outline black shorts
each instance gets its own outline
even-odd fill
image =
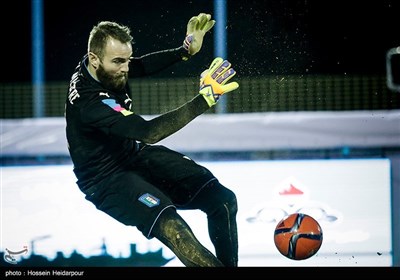
[[[86,193],[86,199],[92,202],[99,210],[103,211],[125,225],[136,226],[147,238],[151,239],[151,231],[157,219],[164,209],[171,207],[179,209],[190,209],[190,203],[199,191],[210,182],[216,179],[212,173],[206,168],[198,164],[186,156],[182,154],[159,145],[147,145],[136,154],[134,159],[129,167],[119,171],[104,180]]]

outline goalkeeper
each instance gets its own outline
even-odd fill
[[[230,79],[236,74],[229,62],[220,58],[214,59],[208,69],[201,73],[199,91],[194,98],[176,109],[148,120],[135,113],[133,105],[137,102],[135,94],[131,94],[128,82],[128,72],[131,77],[138,77],[152,74],[180,61],[185,61],[200,51],[205,34],[212,28],[215,22],[209,14],[202,13],[191,18],[187,25],[187,33],[180,48],[155,52],[141,57],[133,57],[132,48],[132,38],[129,28],[116,22],[104,21],[94,26],[89,35],[87,53],[81,60],[72,75],[66,100],[66,133],[68,146],[79,188],[96,207],[127,226],[135,226],[147,239],[156,238],[168,247],[180,260],[186,266],[210,267],[223,266],[233,267],[238,265],[237,202],[235,194],[220,183],[210,171],[184,155],[156,143],[181,129],[191,121],[217,103],[221,95],[237,89],[239,85]],[[199,209],[207,215],[209,235],[215,249],[215,254],[202,245],[193,233],[190,227],[177,212],[178,209]]]

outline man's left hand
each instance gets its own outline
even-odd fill
[[[201,13],[197,16],[195,16],[190,19],[187,25],[186,37],[183,43],[184,48],[187,50],[190,55],[193,55],[200,51],[205,33],[209,31],[215,24],[215,20],[212,20],[210,14]]]

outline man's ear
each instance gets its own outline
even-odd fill
[[[98,56],[92,52],[89,52],[88,54],[89,58],[89,62],[91,66],[95,69],[97,69],[99,65],[100,61]]]

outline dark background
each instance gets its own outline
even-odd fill
[[[385,55],[388,49],[400,45],[399,23],[400,13],[400,1],[396,0],[347,1],[297,0],[291,1],[227,0],[227,35],[228,57],[240,76],[286,75],[294,74],[384,74],[386,70],[385,65]],[[46,81],[68,81],[73,70],[80,58],[86,51],[88,35],[93,25],[102,20],[114,20],[130,26],[136,42],[134,49],[137,56],[153,51],[180,46],[184,38],[187,22],[191,16],[204,12],[213,14],[213,0],[156,0],[150,1],[106,0],[56,0],[44,0],[44,19],[45,77]],[[8,2],[11,20],[3,23],[2,41],[3,57],[2,82],[31,82],[31,0]],[[213,59],[214,30],[205,39],[202,51],[188,63],[176,65],[157,76],[198,76]]]

